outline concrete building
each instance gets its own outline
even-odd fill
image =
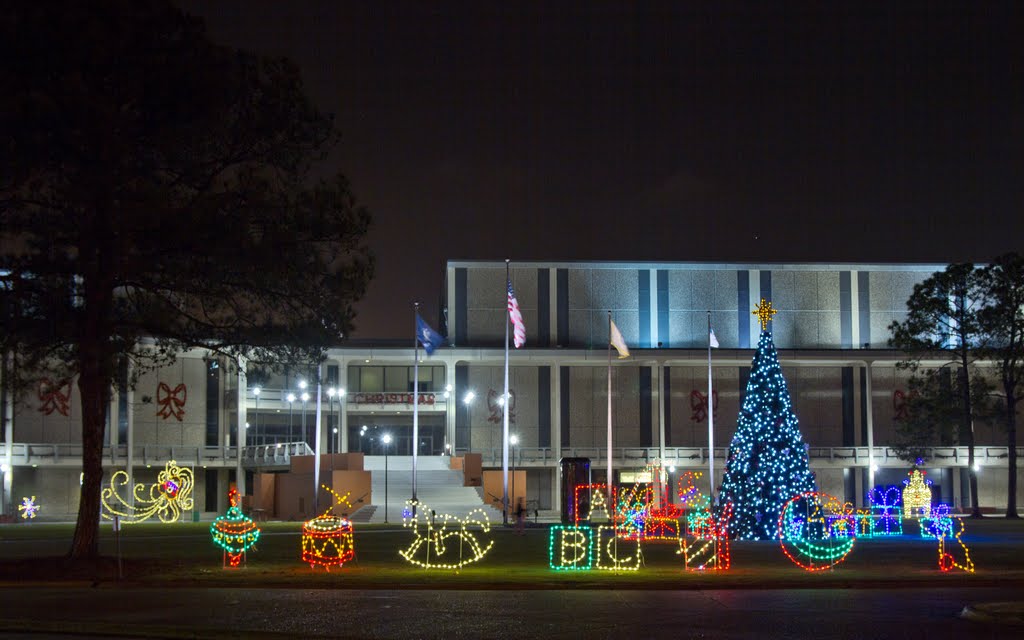
[[[707,317],[721,345],[713,353],[716,483],[720,481],[760,328],[751,310],[764,297],[780,310],[771,329],[820,489],[860,506],[871,486],[902,483],[910,467],[889,449],[906,394],[906,375],[895,368],[901,354],[888,350],[889,323],[901,319],[914,285],[945,266],[938,264],[515,263],[510,274],[527,330],[526,345],[510,355],[510,430],[519,440],[511,452],[516,469],[525,470],[531,509],[559,510],[559,458],[590,457],[597,482],[606,466],[608,310],[633,353],[628,360],[612,360],[613,468],[627,474],[657,460],[681,470],[707,470]],[[197,512],[224,511],[228,482],[251,487],[252,472],[287,468],[289,456],[313,452],[319,446],[321,452],[383,453],[380,435],[391,433],[390,455],[412,454],[413,348],[409,341],[349,344],[331,351],[321,368],[318,406],[315,369],[270,376],[251,364],[246,373],[199,350],[183,354],[174,366],[143,374],[134,390],[113,397],[103,459],[110,472],[128,468],[137,482],[147,481],[170,458],[195,469]],[[419,455],[481,454],[484,471],[501,468],[501,429],[506,291],[504,262],[452,261],[447,264],[441,318],[427,320],[450,338],[447,345],[419,361]],[[24,496],[35,495],[49,517],[72,517],[78,508],[80,402],[74,388],[41,381],[36,391],[18,399],[5,392],[3,460],[5,511]],[[1001,510],[1005,507],[1006,440],[999,426],[978,424],[975,431],[981,505]],[[926,467],[942,502],[967,504],[966,448],[937,441]]]

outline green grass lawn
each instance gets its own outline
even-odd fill
[[[125,525],[120,537],[125,581],[142,586],[263,586],[317,588],[733,588],[892,586],[1021,584],[1024,580],[1024,523],[993,518],[966,522],[965,542],[977,567],[972,575],[955,569],[945,574],[937,566],[937,542],[917,536],[917,523],[907,523],[908,536],[857,540],[847,560],[832,569],[810,575],[784,556],[777,542],[733,542],[732,569],[727,572],[686,572],[675,544],[642,544],[642,565],[638,571],[553,571],[548,567],[549,527],[541,525],[528,528],[525,537],[497,525],[485,537],[495,541],[491,551],[481,560],[458,571],[426,570],[409,564],[397,553],[413,541],[413,532],[396,525],[355,525],[356,559],[338,570],[313,569],[300,561],[300,523],[262,523],[262,536],[244,568],[224,570],[220,550],[211,542],[208,523]],[[68,569],[60,559],[68,549],[74,526],[67,524],[30,523],[0,526],[0,580],[38,582],[116,579],[116,540],[109,523],[103,524],[100,549],[105,559],[96,567]],[[963,561],[963,551],[955,542],[948,546],[958,561]],[[636,543],[621,543],[624,551]]]

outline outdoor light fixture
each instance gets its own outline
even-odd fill
[[[303,389],[307,388],[307,382],[304,380],[299,380],[298,385],[299,389]]]
[[[468,405],[472,402],[475,397],[475,395],[473,391],[468,391],[464,396],[463,400],[464,404]]]
[[[979,472],[980,470],[980,464],[976,462],[973,467],[973,469],[975,472]]]
[[[445,387],[445,391],[447,392],[451,392],[453,388],[451,384],[447,384]]]
[[[339,390],[338,388],[338,393],[339,397],[345,397],[346,395],[346,389],[344,388],[340,388]]]
[[[261,388],[257,386],[253,388],[253,392],[254,396],[259,396],[261,392]]]
[[[294,393],[290,393],[286,396],[286,399],[289,403],[293,403],[296,399],[296,397]]]
[[[331,398],[335,397],[336,391],[334,387],[330,387],[327,391],[327,395]]]
[[[385,468],[385,523],[388,523],[388,446],[392,439],[390,434],[385,433],[381,439],[384,446]]]

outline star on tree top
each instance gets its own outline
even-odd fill
[[[772,321],[772,316],[777,313],[777,310],[773,308],[771,302],[762,298],[760,302],[751,314],[757,316],[761,325],[762,331],[766,329],[769,322]]]

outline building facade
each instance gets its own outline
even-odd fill
[[[751,310],[764,297],[780,311],[771,325],[779,357],[820,489],[860,506],[870,486],[900,484],[911,467],[889,450],[907,393],[906,374],[895,367],[901,355],[888,349],[889,324],[902,318],[914,285],[946,266],[937,264],[819,264],[575,263],[514,263],[509,274],[526,325],[526,346],[510,352],[510,430],[518,439],[510,451],[512,465],[527,472],[527,494],[532,508],[559,510],[559,458],[590,457],[595,481],[602,481],[607,462],[608,312],[631,349],[630,359],[611,359],[613,467],[626,475],[658,460],[677,471],[708,469],[708,410],[714,415],[715,484],[720,481],[761,327]],[[501,468],[506,306],[506,263],[453,261],[447,264],[441,317],[431,324],[448,335],[448,344],[415,364],[412,344],[353,344],[332,350],[322,366],[272,375],[251,362],[243,369],[196,350],[182,355],[173,366],[143,374],[135,388],[112,398],[104,461],[109,473],[128,469],[135,482],[148,482],[170,458],[195,469],[196,512],[223,511],[228,482],[245,488],[252,472],[286,467],[289,456],[316,451],[384,454],[383,433],[391,434],[390,455],[412,454],[413,390],[417,389],[419,455],[482,454],[485,469]],[[72,517],[77,510],[80,471],[79,400],[73,385],[41,381],[37,390],[18,398],[4,393],[4,510],[32,494],[50,517]],[[1006,438],[998,425],[975,425],[981,505],[1001,510],[1006,506]],[[935,442],[926,468],[941,501],[963,506],[967,492],[966,451],[954,442]],[[721,346],[711,353],[713,390],[708,398],[708,320]]]

